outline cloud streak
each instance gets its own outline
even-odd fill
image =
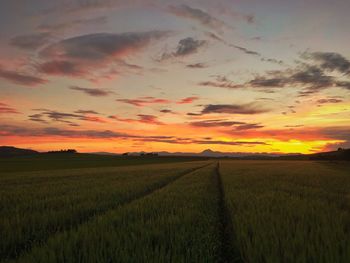
[[[202,115],[205,114],[219,113],[232,114],[240,114],[247,115],[265,113],[269,111],[269,110],[263,107],[259,104],[254,102],[255,103],[239,104],[211,104],[204,106],[204,107],[201,112]]]
[[[198,50],[207,44],[207,41],[203,40],[196,40],[191,37],[186,37],[188,38],[181,39],[179,42],[177,47],[175,51],[170,53],[163,53],[161,56],[160,61],[172,58],[183,57],[188,56],[190,55],[198,52]]]
[[[139,107],[141,107],[154,104],[166,104],[171,103],[171,101],[167,99],[158,98],[152,97],[139,97],[141,98],[131,99],[117,99],[116,101],[128,104]]]
[[[98,115],[99,114],[95,111],[89,110],[80,110],[73,112],[75,113],[70,113],[45,109],[36,109],[34,110],[40,113],[33,114],[28,116],[29,120],[33,121],[47,124],[51,122],[60,122],[65,123],[71,126],[78,126],[80,125],[74,121],[86,121],[98,123],[104,123],[107,121],[106,120],[100,117],[94,115]]]
[[[212,29],[219,31],[220,31],[225,27],[229,28],[228,27],[224,22],[214,17],[208,13],[200,9],[191,7],[187,5],[182,5],[174,6],[172,5],[168,7],[168,11],[172,14],[178,17],[189,19],[197,22],[203,26]]]
[[[159,40],[169,35],[169,32],[163,31],[150,31],[146,32],[130,32],[117,34],[107,33],[99,33],[83,35],[63,40],[49,46],[40,51],[40,56],[43,61],[39,67],[42,72],[51,75],[62,75],[82,77],[91,77],[98,67],[98,69],[107,69],[117,61],[121,61],[127,56],[133,55],[147,46],[153,41]]]
[[[47,44],[51,37],[50,33],[44,32],[46,33],[40,33],[24,35],[21,35],[13,37],[10,41],[10,45],[14,46],[21,49],[28,50],[35,50],[43,46],[43,45]]]
[[[19,113],[16,109],[11,107],[5,103],[0,102],[0,114],[17,114]]]
[[[91,88],[84,88],[76,86],[70,86],[72,87],[68,87],[72,90],[74,90],[82,92],[90,96],[97,97],[102,97],[107,96],[112,92],[101,89]]]
[[[36,86],[44,84],[48,82],[48,80],[42,78],[37,76],[31,75],[25,73],[21,73],[16,71],[2,69],[5,68],[1,66],[0,71],[0,78],[4,79],[12,83],[20,85],[33,87]]]

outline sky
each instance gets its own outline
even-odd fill
[[[198,152],[208,149],[225,152],[274,153],[312,153],[350,147],[350,21],[348,0],[296,0],[292,1],[272,0],[216,0],[171,1],[167,0],[59,0],[55,1],[37,0],[0,0],[0,144],[43,151],[73,148],[80,152],[96,152],[105,151],[118,153],[143,151]]]

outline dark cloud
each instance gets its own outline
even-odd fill
[[[147,124],[162,125],[163,125],[163,123],[159,121],[157,117],[153,115],[138,114],[139,119],[140,117],[139,122]]]
[[[93,110],[78,110],[73,113],[82,114],[93,114],[97,115],[101,114]]]
[[[115,138],[128,137],[129,135],[122,133],[112,131],[108,130],[103,131],[89,130],[74,130],[55,128],[51,127],[40,129],[29,128],[17,126],[7,125],[2,126],[2,131],[0,131],[0,136],[31,136],[35,137],[48,136],[55,136],[71,138],[105,138]]]
[[[337,86],[350,90],[350,81],[337,81],[336,84]]]
[[[51,33],[36,33],[38,34],[22,35],[16,36],[11,39],[10,42],[11,45],[22,49],[31,50],[35,50],[41,47],[46,44],[47,44],[51,37]]]
[[[46,124],[50,123],[46,120],[42,118],[44,117],[43,114],[31,114],[33,115],[29,115],[28,118],[31,121],[42,123]]]
[[[282,60],[278,60],[273,58],[269,58],[265,57],[260,53],[256,51],[234,44],[228,42],[222,38],[211,32],[205,32],[207,36],[214,40],[218,41],[224,44],[229,47],[233,48],[242,52],[248,55],[256,56],[257,57],[261,57],[260,60],[260,61],[264,61],[276,64],[282,65],[283,63],[283,61]]]
[[[195,63],[193,64],[187,64],[186,67],[191,68],[198,69],[203,68],[207,68],[208,66],[204,63]]]
[[[190,37],[180,40],[176,51],[176,52],[172,54],[175,56],[184,56],[195,53],[197,52],[199,48],[206,44],[206,41],[202,40],[196,40]]]
[[[232,83],[234,82],[227,81],[229,82],[217,81],[202,81],[204,82],[199,82],[198,85],[203,86],[216,87],[225,88],[234,89],[238,88],[242,88],[242,85],[236,84]]]
[[[282,65],[284,64],[282,60],[280,60],[272,58],[261,58],[261,61],[264,61],[276,64]]]
[[[180,5],[178,6],[169,6],[168,11],[174,15],[176,16],[185,18],[193,20],[199,23],[205,27],[221,31],[224,27],[228,27],[224,22],[214,17],[201,9],[193,8],[187,5]]]
[[[230,46],[235,48],[249,55],[260,56],[262,55],[258,52],[247,49],[247,48],[232,44],[230,44]]]
[[[161,31],[150,31],[146,32],[135,32],[116,34],[103,33],[89,34],[66,39],[51,45],[43,49],[40,53],[40,57],[44,60],[39,67],[41,71],[48,74],[87,77],[91,78],[91,76],[104,69],[108,69],[114,64],[121,61],[127,56],[133,55],[137,52],[149,45],[152,41],[161,39],[169,34],[169,32]]]
[[[83,92],[91,96],[99,97],[104,96],[108,96],[111,92],[105,90],[93,88],[84,88],[76,86],[71,86],[70,89]]]
[[[166,99],[151,97],[139,97],[141,98],[131,99],[117,99],[116,101],[125,103],[140,107],[153,104],[164,104],[171,103],[171,101]]]
[[[188,56],[189,55],[196,53],[202,47],[208,43],[204,40],[196,40],[191,37],[186,37],[188,38],[181,39],[179,42],[177,47],[175,51],[171,53],[163,53],[161,56],[160,60],[163,60],[171,58]]]
[[[339,103],[344,101],[342,99],[334,98],[327,98],[325,99],[321,99],[317,100],[317,103],[322,104],[335,103]]]
[[[85,121],[101,123],[107,122],[105,120],[101,118],[96,116],[91,116],[93,115],[97,115],[98,113],[94,111],[88,110],[80,110],[76,111],[73,113],[69,113],[57,111],[46,109],[33,109],[36,111],[41,112],[31,115],[28,116],[30,120],[43,123],[56,122],[60,122],[65,123],[71,126],[78,126],[78,124],[74,121]]]
[[[2,125],[2,129],[0,131],[0,136],[15,136],[34,137],[53,136],[71,138],[78,138],[101,139],[115,139],[122,138],[126,139],[143,140],[154,140],[152,141],[161,140],[165,140],[173,138],[177,138],[172,136],[145,136],[135,135],[108,130],[84,130],[80,129],[78,130],[66,129],[62,129],[53,127],[43,128],[31,128],[19,126],[9,125]]]
[[[244,130],[259,129],[264,127],[263,125],[255,123],[252,123],[250,124],[247,123],[245,124],[240,125],[234,128],[237,130]]]
[[[237,84],[232,81],[228,79],[224,76],[216,76],[214,81],[203,81],[198,83],[198,85],[203,86],[216,87],[232,89],[242,88],[243,87],[241,84]]]
[[[215,120],[208,120],[200,121],[190,122],[190,125],[198,127],[231,127],[233,126],[235,130],[246,130],[263,128],[264,126],[259,124],[253,123],[248,123],[237,121],[233,121],[217,119],[213,119]]]
[[[190,112],[185,115],[192,116],[199,116],[203,115],[200,113],[196,113]]]
[[[169,109],[163,109],[159,111],[162,113],[168,113],[175,114],[175,112]]]
[[[342,79],[342,80],[335,76],[327,75],[325,71],[337,71],[340,73],[346,74],[348,65],[345,58],[339,55],[334,55],[334,53],[321,53],[327,55],[321,56],[318,51],[315,53],[307,53],[308,55],[303,54],[301,57],[305,60],[297,63],[297,66],[288,68],[284,70],[279,70],[269,71],[262,75],[257,75],[252,79],[244,83],[236,83],[222,76],[216,76],[215,81],[205,81],[198,83],[199,85],[233,89],[240,88],[260,88],[260,91],[267,93],[273,92],[272,88],[282,88],[287,87],[302,88],[303,90],[299,91],[299,96],[302,97],[310,95],[323,89],[335,87],[350,89],[350,81]],[[322,63],[317,64],[322,57]],[[304,58],[308,56],[306,60]]]
[[[214,120],[207,120],[190,122],[190,125],[198,127],[226,127],[230,126],[246,124],[243,122],[232,121],[224,120],[220,120],[216,119]]]
[[[311,90],[303,90],[298,92],[298,97],[307,97],[315,93],[315,91]]]
[[[210,32],[206,32],[206,35],[214,40],[218,41],[228,46],[236,49],[246,54],[251,55],[257,56],[261,56],[261,54],[260,53],[246,48],[235,44],[229,43],[225,40],[222,38],[218,36],[214,33]]]
[[[333,75],[328,75],[327,72],[336,72],[346,76],[349,75],[350,63],[346,58],[339,54],[330,52],[317,52],[309,53],[305,52],[300,57],[303,61],[298,61],[297,65],[283,70],[268,71],[263,75],[258,75],[253,79],[241,85],[241,87],[268,88],[281,88],[288,87],[303,88],[303,90],[299,92],[299,96],[302,97],[310,95],[323,89],[335,87],[350,89],[350,80],[345,80]]]
[[[60,60],[55,60],[51,61],[45,62],[37,66],[39,72],[51,75],[71,76],[75,76],[79,77],[83,76],[88,73],[84,69],[80,67],[78,63],[72,61]]]
[[[302,87],[306,89],[305,91],[317,91],[325,88],[332,87],[335,83],[334,77],[326,75],[324,73],[321,69],[314,66],[308,65],[304,65],[300,67],[295,69],[289,69],[285,71],[273,71],[268,73],[267,76],[257,77],[249,82],[247,84],[253,87],[261,87],[278,88],[282,88],[287,86]]]
[[[16,71],[2,69],[5,68],[1,66],[0,71],[0,78],[7,80],[15,84],[17,84],[27,86],[35,86],[47,83],[48,81],[39,77],[31,75],[29,75],[25,73],[21,73]]]
[[[340,127],[333,127],[321,128],[319,132],[329,138],[340,140],[344,140],[350,142],[350,135],[349,130],[350,132],[350,127],[338,126]]]
[[[280,87],[284,85],[285,80],[282,78],[268,78],[259,76],[254,79],[250,81],[249,80],[249,84],[253,87]]]
[[[1,103],[0,101],[0,114],[17,114],[19,113],[16,109],[11,107],[8,105],[4,103]]]
[[[162,38],[169,33],[162,31],[150,31],[148,32],[135,32],[116,34],[100,33],[84,35],[63,40],[44,49],[41,53],[42,57],[53,58],[59,57],[60,58],[76,59],[86,61],[92,61],[96,62],[108,59],[119,58],[121,57],[130,51],[134,51],[144,47],[152,40]]]
[[[350,61],[339,53],[331,52],[306,52],[302,54],[302,57],[306,59],[315,61],[319,63],[321,68],[327,71],[337,71],[344,74],[349,75],[350,73]]]
[[[110,119],[112,119],[116,120],[120,122],[133,123],[141,123],[155,125],[161,125],[165,124],[158,120],[158,117],[153,115],[139,114],[137,115],[139,119],[123,118],[119,117],[115,115],[109,116]]]
[[[270,110],[263,108],[260,104],[254,103],[248,103],[246,104],[210,104],[205,106],[201,113],[204,114],[217,113],[238,114],[256,114],[268,112]]]

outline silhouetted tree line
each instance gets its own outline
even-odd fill
[[[53,154],[60,153],[76,153],[78,152],[74,149],[60,149],[62,150],[54,151],[48,151],[47,153]]]

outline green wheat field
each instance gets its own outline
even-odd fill
[[[46,263],[61,262],[77,263],[82,262],[276,262],[350,262],[350,164],[345,162],[313,161],[267,161],[184,158],[166,158],[156,157],[147,159],[85,156],[74,160],[64,156],[59,160],[55,157],[31,159],[17,157],[0,161],[0,262]]]

